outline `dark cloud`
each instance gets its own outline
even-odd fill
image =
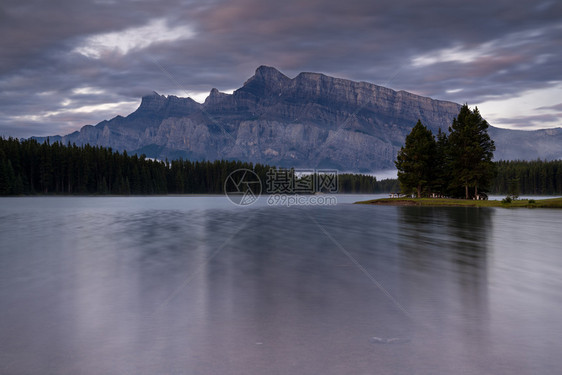
[[[262,64],[275,66],[291,77],[302,71],[313,71],[350,79],[366,81],[446,100],[474,104],[494,98],[506,98],[523,92],[554,87],[562,82],[562,25],[562,4],[558,1],[509,1],[373,0],[271,1],[258,0],[192,1],[107,0],[93,1],[20,1],[6,0],[0,7],[0,133],[18,136],[54,134],[76,129],[85,124],[95,123],[129,109],[142,95],[155,90],[164,94],[208,92],[213,86],[225,90],[237,88]],[[140,43],[124,52],[117,49],[103,49],[97,57],[87,57],[76,50],[87,46],[93,36],[141,29],[157,20],[164,22],[167,28],[154,33],[178,32],[178,38],[160,38],[156,35],[142,36],[146,40],[153,38],[158,42],[147,45]],[[106,103],[126,103],[121,106],[93,111],[72,110]],[[76,94],[79,88],[90,88],[90,94]],[[519,120],[515,119],[508,123],[516,127]],[[192,37],[187,37],[187,28],[193,32]]]

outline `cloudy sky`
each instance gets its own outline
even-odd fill
[[[65,0],[3,0],[0,6],[0,136],[17,136],[67,134],[85,125],[132,112],[139,105],[141,96],[154,91],[167,95],[190,96],[201,102],[213,86],[226,93],[240,87],[259,65],[273,65],[291,78],[303,71],[321,72],[333,76],[370,82],[435,98],[478,106],[491,125],[519,129],[534,129],[562,126],[562,2],[558,0],[501,1],[491,0],[283,0],[199,0],[189,1],[107,0],[87,1]]]

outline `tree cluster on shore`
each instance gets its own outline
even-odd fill
[[[113,194],[117,195],[140,194],[216,194],[223,193],[225,181],[230,173],[238,169],[249,169],[254,171],[265,185],[270,166],[236,161],[191,161],[185,160],[157,161],[148,159],[143,156],[129,155],[125,152],[121,153],[108,148],[86,145],[82,146],[70,145],[65,146],[58,142],[52,143],[40,143],[35,140],[0,139],[0,195],[43,194]],[[385,192],[396,188],[397,180],[386,180],[378,181],[374,176],[350,174],[340,174],[338,178],[338,193],[366,193]]]
[[[459,113],[450,126],[447,134],[440,129],[436,137],[419,120],[405,140],[405,144],[398,154],[395,164],[398,170],[398,178],[402,193],[419,197],[430,196],[437,196],[456,197],[468,199],[485,197],[495,173],[495,166],[492,160],[495,146],[487,132],[489,125],[481,116],[477,108],[471,111],[466,103],[461,108]]]

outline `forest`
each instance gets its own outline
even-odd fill
[[[100,195],[110,194],[115,195],[188,194],[216,194],[223,193],[225,180],[230,173],[238,169],[249,169],[254,171],[264,184],[267,180],[267,173],[272,167],[266,165],[224,160],[214,161],[190,161],[186,160],[158,161],[148,159],[144,156],[129,155],[125,152],[120,153],[109,148],[88,145],[80,146],[46,142],[40,143],[33,139],[25,140],[0,138],[0,195],[25,195],[48,194],[83,195],[93,194]],[[366,175],[340,174],[338,178],[338,192],[347,193],[372,193],[384,192],[398,189],[397,180],[386,180],[378,181],[375,177]]]
[[[536,161],[499,161],[494,163],[496,167],[496,174],[491,183],[490,193],[499,195],[507,194],[516,196],[519,195],[562,195],[562,160],[548,161],[534,160]]]
[[[63,145],[59,143],[40,143],[34,140],[0,139],[0,195],[27,195],[48,194],[81,195],[88,194],[139,195],[162,194],[216,194],[223,193],[225,179],[234,170],[243,168],[254,170],[264,183],[271,166],[234,161],[190,161],[184,160],[156,161],[140,156],[114,151],[110,148],[90,146]],[[536,195],[562,195],[562,160],[552,161],[504,161],[494,162],[496,173],[490,184],[489,194]],[[338,193],[360,193],[364,194],[398,192],[400,188],[397,179],[378,180],[369,174],[338,174]]]

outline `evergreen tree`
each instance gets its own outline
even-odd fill
[[[492,179],[494,174],[494,165],[492,161],[495,145],[487,133],[488,125],[487,121],[482,118],[477,107],[472,112],[466,104],[462,106],[458,116],[453,120],[453,124],[449,129],[450,133],[448,139],[448,155],[450,171],[452,176],[450,186],[455,195],[459,195],[459,189],[464,188],[464,195],[466,199],[470,198],[469,188],[474,188],[474,196],[478,195],[479,189],[484,190]]]
[[[403,193],[409,194],[415,191],[418,198],[428,192],[434,176],[433,170],[434,166],[436,151],[436,143],[432,132],[428,129],[419,120],[406,138],[405,145],[399,152],[395,164],[398,170],[398,179]]]

